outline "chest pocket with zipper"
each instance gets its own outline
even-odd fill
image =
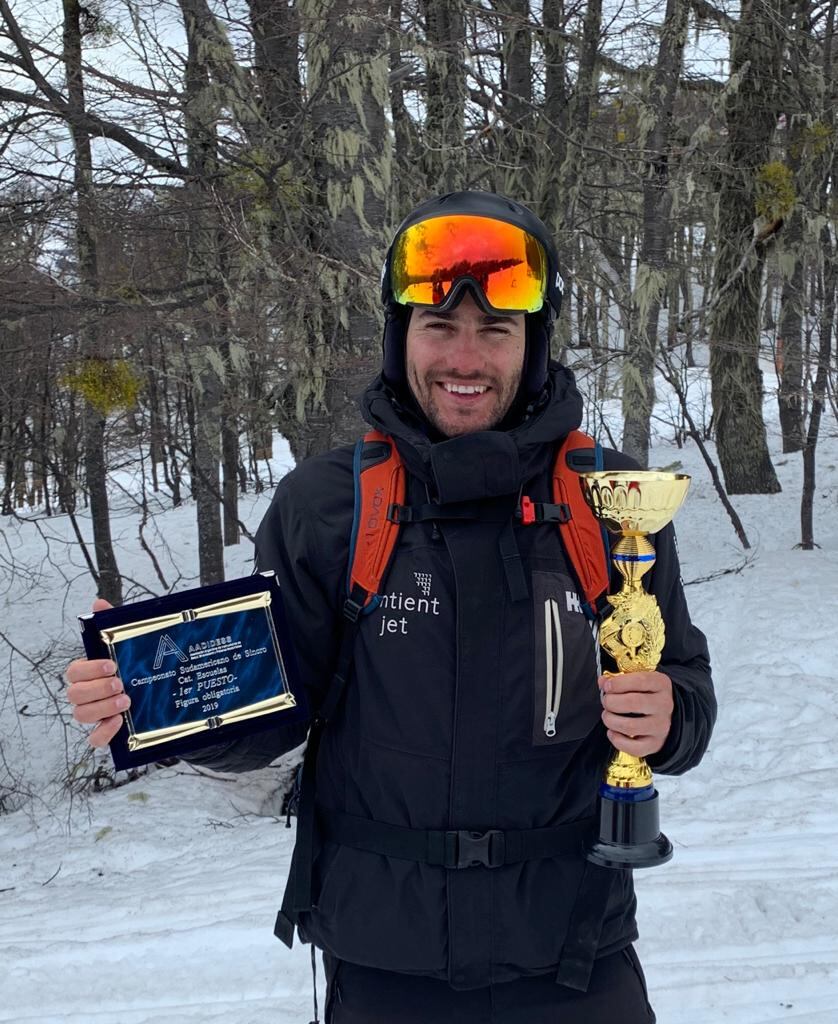
[[[556,572],[533,571],[532,579],[534,658],[532,742],[538,746],[565,743],[584,738],[599,721],[601,710],[599,691],[596,682],[599,672],[597,627],[583,614],[577,586],[568,575]]]

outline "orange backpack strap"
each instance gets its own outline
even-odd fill
[[[370,612],[378,603],[378,591],[391,562],[398,538],[399,525],[387,516],[392,504],[404,504],[406,485],[403,463],[392,438],[381,432],[372,429],[357,442],[354,456],[355,508],[350,547],[347,586],[348,601],[346,610],[351,618],[352,607],[358,608],[355,614]]]
[[[566,505],[570,514],[559,523],[561,539],[583,592],[585,604],[590,613],[596,614],[598,601],[608,590],[610,578],[609,553],[607,535],[585,500],[579,477],[581,471],[602,469],[602,448],[590,436],[580,431],[572,431],[567,436],[558,451],[553,470],[553,498],[557,505]]]

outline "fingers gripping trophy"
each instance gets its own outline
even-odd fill
[[[656,670],[665,642],[665,626],[655,597],[643,589],[642,579],[655,562],[655,550],[647,535],[658,532],[671,521],[687,494],[690,476],[652,471],[600,471],[581,474],[583,492],[596,517],[611,533],[620,537],[611,549],[612,561],[624,580],[621,590],[607,598],[613,610],[600,627],[600,645],[615,661],[620,673]],[[673,845],[659,829],[658,794],[653,784],[651,771],[645,759],[615,750],[600,786],[599,831],[587,848],[587,859],[597,864],[615,868],[656,866],[671,859]]]

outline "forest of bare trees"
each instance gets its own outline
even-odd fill
[[[0,513],[36,509],[71,516],[89,506],[94,543],[81,546],[99,593],[118,603],[123,581],[110,537],[108,474],[127,451],[146,453],[148,489],[195,500],[202,583],[223,577],[223,546],[240,540],[239,494],[265,487],[274,429],[285,435],[296,459],[357,437],[356,394],[376,369],[380,345],[379,271],[388,234],[410,207],[431,193],[467,187],[503,191],[529,204],[553,228],[570,288],[556,348],[572,349],[591,403],[622,395],[625,450],[647,463],[656,373],[678,386],[700,352],[710,365],[713,407],[701,429],[686,421],[683,433],[714,441],[727,493],[770,493],[780,488],[767,447],[762,401],[767,391],[779,402],[784,452],[804,452],[800,544],[813,546],[812,511],[820,424],[836,417],[836,123],[835,0],[750,0],[718,6],[704,0],[603,4],[601,0],[452,0],[89,0],[0,0]]]

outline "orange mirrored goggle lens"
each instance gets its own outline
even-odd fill
[[[519,227],[502,221],[478,216],[452,215],[431,218],[408,227],[399,237],[394,248],[391,265],[391,281],[394,299],[399,303],[426,306],[442,306],[456,281],[470,277],[479,285],[489,305],[499,312],[534,312],[541,309],[545,298],[548,269],[544,249],[537,239]]]

